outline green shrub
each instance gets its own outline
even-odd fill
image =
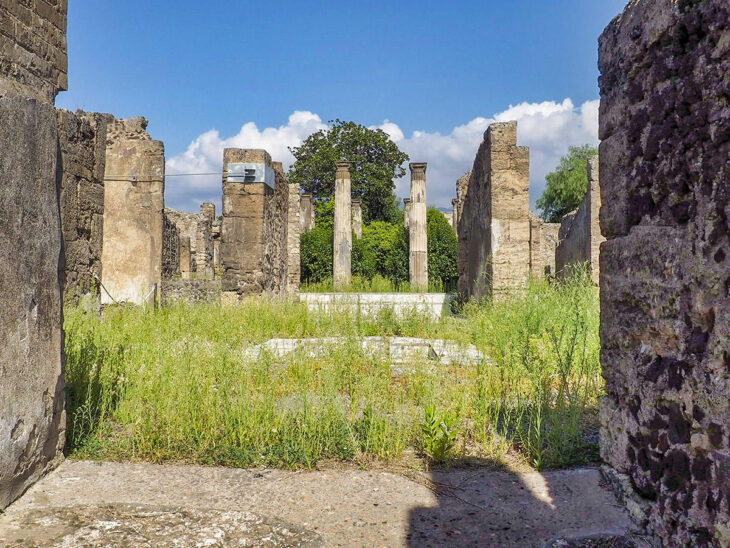
[[[458,277],[458,241],[454,230],[450,225],[444,215],[436,209],[429,209],[427,215],[428,249],[428,263],[429,281],[437,285],[440,284],[446,290],[455,290]]]
[[[312,231],[302,234],[301,239],[300,259],[301,261],[301,274],[303,282],[316,283],[321,282],[332,277],[333,267],[333,231],[331,227],[317,225]]]
[[[369,272],[371,280],[375,275],[379,275],[397,284],[408,280],[408,256],[407,237],[403,225],[396,225],[384,222],[375,222],[363,228],[363,237],[358,243],[362,248],[362,259],[365,263],[362,275],[366,277],[365,272]]]

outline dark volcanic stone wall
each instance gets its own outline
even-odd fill
[[[90,293],[99,295],[100,287],[94,275],[101,279],[101,259],[103,234],[105,149],[106,145],[106,119],[104,115],[80,112],[74,113],[64,110],[57,110],[59,134],[59,162],[58,170],[61,182],[60,194],[61,223],[64,242],[65,270],[64,294],[67,299]]]
[[[600,40],[601,100],[600,118],[602,203],[601,226],[608,240],[601,248],[602,361],[607,393],[602,406],[602,455],[611,467],[626,477],[636,499],[646,504],[646,524],[670,546],[726,546],[730,541],[730,3],[726,0],[635,0],[607,29]]]
[[[180,232],[176,224],[168,217],[168,209],[166,208],[163,213],[163,236],[162,259],[162,276],[163,280],[173,277],[180,274]]]

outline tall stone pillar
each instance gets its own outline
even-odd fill
[[[138,305],[153,303],[155,287],[160,288],[162,272],[165,157],[163,142],[153,141],[146,132],[147,120],[138,117],[125,120],[114,120],[108,124],[105,175],[104,210],[104,233],[102,249],[102,303],[126,302]]]
[[[453,210],[452,217],[452,221],[454,230],[458,233],[459,215],[459,200],[456,198],[452,200],[452,206]]]
[[[588,259],[591,277],[593,282],[599,284],[600,264],[599,258],[600,252],[600,246],[605,240],[602,235],[600,227],[599,216],[601,205],[601,195],[599,179],[599,156],[594,156],[588,159],[588,186],[586,199],[587,203],[588,222],[589,236],[586,240],[586,256]]]
[[[403,199],[404,205],[404,226],[408,231],[409,227],[409,222],[411,207],[411,199],[409,198],[405,198]]]
[[[363,227],[362,206],[362,199],[352,199],[352,229],[357,237],[358,238],[362,238]]]
[[[300,204],[300,215],[301,233],[305,233],[310,231],[315,227],[314,204],[313,196],[310,194],[302,194]]]
[[[409,254],[409,268],[411,288],[416,291],[424,291],[428,289],[427,227],[426,180],[427,163],[411,163],[411,196],[410,201],[409,224],[410,249]]]
[[[478,151],[472,171],[461,194],[464,198],[459,221],[459,290],[466,299],[481,299],[497,294],[525,288],[529,277],[530,265],[529,174],[529,148],[517,146],[517,121],[490,124]]]
[[[200,209],[200,213],[205,216],[210,220],[211,226],[216,219],[216,207],[214,203],[206,202],[201,204]]]
[[[223,218],[221,230],[221,257],[223,272],[222,287],[226,302],[246,294],[260,294],[264,292],[265,284],[265,217],[274,193],[276,177],[270,155],[264,150],[228,148],[224,150],[223,209]]]
[[[347,162],[339,162],[336,164],[335,195],[334,229],[333,270],[333,277],[335,288],[340,288],[347,285],[351,282],[352,225],[351,186],[351,164]]]

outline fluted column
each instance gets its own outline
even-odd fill
[[[411,192],[409,218],[408,222],[410,241],[409,268],[411,288],[415,291],[424,291],[428,289],[427,227],[426,182],[426,163],[410,163],[411,175]]]
[[[347,162],[340,162],[336,163],[335,196],[334,229],[333,270],[334,285],[336,289],[346,286],[351,282],[352,223],[351,198],[351,164]]]
[[[411,199],[409,198],[404,198],[403,203],[404,201],[404,226],[408,231],[409,227],[409,221],[411,205]]]
[[[362,238],[363,227],[362,206],[362,199],[352,199],[352,229],[357,237],[358,238]]]

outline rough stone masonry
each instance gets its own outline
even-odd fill
[[[730,546],[730,107],[730,4],[725,0],[634,0],[600,37],[600,125],[601,227],[608,240],[601,247],[602,363],[607,392],[602,404],[601,455],[615,472],[634,511],[667,546]]]
[[[56,112],[52,103],[57,92],[66,87],[67,60],[65,35],[67,2],[59,0],[51,4],[38,0],[4,0],[0,6],[0,228],[0,404],[0,507],[5,507],[63,458],[62,451],[65,440],[65,405],[62,349],[61,264],[62,241],[57,184],[58,134]]]
[[[517,146],[517,122],[490,124],[479,149],[465,191],[459,219],[459,290],[464,297],[480,300],[493,294],[525,287],[530,271],[529,167],[529,148]],[[464,183],[461,179],[458,184],[459,189],[463,188]]]

